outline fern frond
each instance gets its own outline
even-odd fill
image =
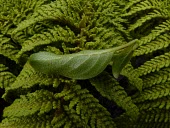
[[[150,1],[152,0],[146,0],[142,1],[137,1],[133,2],[133,1],[129,2],[130,3],[132,2],[132,7],[131,6],[129,13],[131,10],[135,10],[133,8],[138,8],[138,5],[140,10],[140,6],[154,6],[158,9],[149,10],[145,10],[141,11],[138,15],[138,17],[135,16],[137,15],[136,13],[130,16],[128,16],[129,19],[128,28],[130,31],[132,36],[136,37],[141,38],[139,46],[141,46],[137,51],[136,49],[134,56],[140,56],[138,55],[148,54],[146,53],[155,51],[161,47],[167,47],[166,43],[167,45],[168,39],[165,44],[164,41],[161,43],[157,43],[155,46],[155,44],[157,41],[155,39],[157,38],[157,40],[160,41],[158,37],[168,32],[169,30],[169,13],[167,9],[166,10],[165,5],[163,1],[159,1],[159,2],[156,0]],[[147,44],[148,47],[142,46],[146,44]],[[136,4],[133,5],[133,3],[138,3]],[[154,39],[155,41],[154,43],[151,41],[154,41]],[[126,15],[128,12],[124,14]],[[162,38],[161,36],[160,38]],[[145,53],[144,52],[145,50]]]
[[[152,52],[162,49],[167,48],[169,45],[170,44],[169,40],[169,36],[168,34],[165,34],[158,36],[156,39],[150,42],[149,42],[145,45],[140,46],[139,48],[134,51],[134,56],[138,56],[151,53]],[[143,43],[142,44],[146,41],[139,41]]]
[[[144,126],[147,127],[149,127],[146,125],[149,125],[151,127],[155,126],[153,127],[157,128],[162,127],[162,128],[168,124],[170,123],[169,120],[169,114],[167,110],[163,109],[153,109],[155,110],[144,112],[146,111],[141,112],[141,116],[138,121],[137,128],[143,126],[141,127],[144,128]],[[143,121],[143,125],[142,124]],[[140,124],[141,126],[139,126]],[[164,123],[166,124],[163,124]]]
[[[134,56],[139,56],[141,55],[150,53],[155,51],[161,49],[165,48],[169,46],[169,38],[168,40],[169,34],[167,34],[169,31],[169,13],[167,9],[165,8],[164,3],[163,1],[158,2],[157,0],[152,0],[154,1],[149,0],[145,0],[143,1],[133,2],[131,3],[136,3],[136,2],[138,3],[131,6],[130,11],[122,15],[128,15],[129,20],[128,26],[128,30],[129,30],[132,36],[140,38],[139,45],[140,47],[134,52]],[[143,6],[150,7],[156,7],[155,9],[147,10],[141,10]],[[140,11],[140,14],[139,12],[138,17],[136,17],[137,13],[134,8],[138,8]],[[130,13],[131,11],[132,9],[134,12],[134,14],[130,15],[127,14]]]
[[[164,17],[164,14],[159,13],[161,12],[155,11],[148,14],[149,15],[144,16],[137,20],[134,24],[130,25],[128,29],[130,30],[128,31],[133,31],[138,28],[140,27],[145,23],[150,22],[150,20],[160,19],[164,19],[165,20],[169,18],[170,17],[165,15]]]
[[[53,109],[56,109],[54,108],[53,108],[53,104],[57,104],[54,99],[53,94],[53,93],[46,90],[38,90],[32,93],[27,94],[26,96],[22,95],[21,94],[20,98],[15,100],[10,106],[5,108],[4,111],[3,117],[9,118],[13,118],[16,117],[21,118],[27,116],[31,116],[35,114],[39,115],[40,117],[43,114],[47,113]]]
[[[6,67],[4,66],[6,65],[0,64],[0,88],[7,88],[9,86],[15,81],[16,77],[16,76],[12,74],[12,73],[7,71],[8,68]]]
[[[0,35],[0,54],[1,54],[6,57],[10,59],[15,61],[16,62],[17,61],[16,54],[17,54],[19,50],[15,44],[14,44],[10,38],[6,37],[5,37],[2,35]]]
[[[168,32],[170,29],[169,30],[170,21],[169,20],[165,20],[165,21],[161,23],[153,29],[152,28],[151,33],[148,34],[148,35],[141,38],[141,43],[140,41],[139,45],[146,44],[147,42],[151,42],[153,40],[157,38],[155,37],[157,37]]]
[[[132,126],[135,124],[133,123],[137,121],[135,121],[130,119],[128,115],[125,113],[123,113],[123,114],[115,118],[114,120],[118,128],[135,128],[135,126]]]
[[[169,96],[170,92],[169,82],[167,82],[165,83],[156,85],[147,89],[143,90],[144,91],[140,94],[141,93],[135,93],[137,94],[133,95],[133,99],[134,103],[137,103],[142,102],[148,100],[154,100],[158,98],[164,97],[165,96]]]
[[[145,75],[152,72],[158,71],[162,68],[167,67],[170,65],[170,60],[169,62],[170,58],[170,53],[168,52],[162,55],[158,56],[157,55],[154,59],[153,57],[150,61],[147,61],[142,65],[136,69],[136,72],[140,73],[139,74],[139,76]]]
[[[135,49],[134,56],[137,56],[150,53],[151,52],[153,52],[157,50],[165,48],[169,46],[169,34],[166,32],[169,32],[170,29],[169,28],[170,23],[169,20],[166,20],[166,22],[164,22],[153,29],[149,35],[142,37],[140,41],[139,42],[139,46],[140,46],[136,51]]]
[[[52,124],[51,126],[51,121],[52,117],[48,115],[44,115],[40,116],[33,116],[18,118],[12,118],[8,119],[6,118],[0,123],[0,127],[3,128],[37,128],[35,127],[42,128],[53,128]]]
[[[142,1],[143,0],[134,0],[136,1],[132,0],[129,0],[129,1],[123,10],[123,12],[129,10],[132,6],[137,4],[138,3]]]
[[[130,63],[129,63],[122,69],[121,74],[122,75],[126,76],[128,79],[130,84],[135,87],[140,91],[142,91],[143,87],[143,80],[139,77],[139,73],[137,72],[136,71]]]
[[[0,72],[6,71],[8,69],[5,65],[1,64],[0,65]]]
[[[163,69],[157,72],[152,73],[148,74],[147,75],[142,77],[143,81],[143,88],[148,88],[153,86],[157,84],[168,82],[170,80],[169,76],[170,78],[170,69],[168,66],[167,68],[163,68]]]
[[[19,57],[24,53],[32,50],[38,46],[38,47],[42,46],[46,47],[43,45],[47,45],[49,46],[50,44],[54,45],[59,48],[61,45],[60,41],[61,42],[63,42],[73,44],[73,43],[75,39],[76,38],[74,34],[70,29],[71,28],[66,27],[65,30],[63,27],[59,26],[55,27],[53,28],[55,29],[48,29],[48,31],[46,32],[41,33],[37,34],[33,34],[35,35],[33,36],[24,42],[23,41],[22,48],[17,55],[17,57]]]
[[[76,15],[78,17],[75,19],[74,19],[70,17],[69,16],[66,12],[66,11],[68,8],[62,5],[61,6],[61,2],[63,3],[64,2],[66,6],[68,3],[69,5],[69,1],[65,1],[59,0],[60,1],[56,1],[49,3],[51,4],[47,4],[42,6],[37,10],[35,12],[31,17],[31,18],[20,23],[18,27],[14,30],[12,34],[12,38],[15,39],[15,34],[20,31],[23,30],[28,27],[39,22],[50,20],[52,20],[56,22],[64,23],[68,23],[72,26],[76,26],[75,24],[77,23],[77,19],[80,16]],[[71,12],[73,11],[71,10],[70,10]]]
[[[107,98],[112,101],[116,102],[116,104],[126,110],[127,116],[128,114],[131,118],[136,119],[139,113],[139,111],[135,104],[133,103],[131,99],[120,85],[106,72],[105,72],[100,75],[92,79],[90,79],[91,84],[93,85],[102,96]]]
[[[11,34],[14,29],[19,23],[29,17],[34,11],[35,10],[40,6],[50,1],[48,0],[41,0],[37,1],[33,0],[26,0],[28,1],[22,0],[14,0],[16,1],[11,0],[5,1],[6,0],[1,0],[0,13],[0,24],[1,22],[0,28],[0,32],[4,34]],[[21,5],[23,6],[20,6]]]
[[[169,110],[170,106],[170,100],[169,96],[165,96],[167,97],[158,98],[154,100],[148,101],[147,100],[143,102],[137,103],[138,108],[139,106],[140,111],[147,110],[151,110],[159,108],[160,109],[164,109]]]
[[[30,63],[26,63],[22,70],[14,82],[10,86],[6,88],[6,92],[3,96],[6,100],[10,100],[11,97],[18,96],[22,94],[26,94],[26,91],[36,87],[45,85],[46,86],[52,85],[57,87],[59,85],[54,85],[58,83],[59,84],[58,78],[49,77],[49,76],[37,73],[29,64]]]
[[[64,105],[64,110],[67,115],[67,117],[70,121],[69,120],[69,124],[64,124],[64,121],[62,125],[66,127],[66,125],[75,126],[75,122],[76,124],[76,126],[83,127],[94,127],[98,128],[103,127],[111,127],[116,128],[116,126],[112,120],[107,110],[99,104],[98,100],[93,97],[89,92],[89,91],[85,89],[80,89],[82,88],[78,85],[74,85],[70,87],[66,86],[65,85],[65,89],[62,92],[55,95],[56,99],[62,99],[63,102],[69,103],[68,105]],[[58,124],[60,121],[60,119],[55,119],[55,122],[52,123]],[[63,119],[63,116],[59,117],[61,118],[62,117]],[[90,116],[93,115],[92,117]]]
[[[132,16],[136,16],[134,15],[139,14],[144,11],[153,10],[160,10],[159,5],[159,3],[156,4],[155,0],[151,1],[153,0],[143,0],[145,1],[141,0],[137,0],[139,1],[131,2],[126,8],[125,6],[125,10],[126,10],[130,9],[130,11],[124,14],[122,14],[122,17]]]
[[[152,110],[145,110],[141,111],[140,115],[139,116],[138,120],[132,122],[131,119],[130,121],[127,115],[123,115],[119,117],[114,120],[117,124],[118,127],[125,128],[168,128],[170,124],[169,119],[169,115],[168,110],[164,109],[158,109],[156,108]]]
[[[170,123],[169,122],[169,114],[167,110],[163,109],[155,109],[151,111],[146,110],[141,112],[140,117],[137,121],[133,122],[131,120],[130,121],[126,115],[122,115],[122,116],[117,118],[116,120],[115,118],[115,122],[117,122],[118,126],[122,128],[168,128]],[[122,121],[123,119],[123,123]]]
[[[99,28],[95,28],[94,32],[91,34],[95,34],[94,39],[93,37],[94,42],[90,41],[91,42],[86,42],[85,46],[87,50],[88,49],[105,49],[113,47],[115,47],[115,45],[123,45],[126,41],[122,36],[120,33],[115,33],[115,31],[117,31],[112,28],[107,28],[107,29],[103,27],[97,27]]]

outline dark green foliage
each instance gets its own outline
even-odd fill
[[[167,128],[170,126],[169,114],[170,108],[170,81],[169,77],[170,71],[170,5],[169,0],[75,0],[0,0],[0,88],[6,91],[2,97],[10,104],[4,108],[0,128],[95,128]],[[122,78],[115,79],[112,75],[111,62],[101,74],[92,79],[82,80],[75,80],[52,74],[46,75],[35,71],[28,62],[30,55],[42,51],[52,52],[59,55],[76,53],[83,50],[90,50],[107,49],[123,45],[137,38],[139,47],[135,49],[133,55],[127,54],[132,58],[120,73],[123,77],[127,79],[127,83],[123,85],[118,81]],[[104,97],[125,111],[113,119],[110,110],[103,105],[99,97]],[[87,90],[93,86],[102,95],[98,96],[95,95],[93,90]]]

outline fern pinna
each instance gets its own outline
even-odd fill
[[[107,127],[112,128],[168,128],[170,124],[169,117],[169,94],[170,90],[169,85],[169,67],[170,63],[169,38],[169,29],[170,24],[169,15],[169,0],[68,0],[7,0],[0,0],[0,87],[4,92],[2,97],[9,105],[4,108],[1,120],[0,127],[5,128],[87,128],[103,128]],[[28,61],[30,56],[35,53],[42,51],[51,52],[57,55],[64,55],[78,53],[84,50],[95,50],[108,49],[125,45],[129,42],[138,39],[136,43],[139,47],[135,48],[133,55],[125,49],[119,51],[113,55],[115,61],[109,62],[106,68],[95,77],[84,80],[79,80],[65,77],[65,75],[48,74],[44,74],[35,70]],[[105,105],[100,97],[105,98],[113,106],[117,106],[109,109],[110,106]],[[122,75],[115,80],[112,74],[112,70]]]
[[[126,115],[117,118],[115,122],[119,122],[123,118],[129,127],[142,128],[168,128],[169,126],[169,92],[169,63],[170,65],[169,56],[169,12],[169,2],[165,0],[160,1],[156,0],[146,0],[142,1],[142,0],[135,1],[131,0],[123,10],[121,17],[127,19],[127,23],[126,26],[131,36],[139,39],[139,48],[135,51],[134,56],[134,60],[136,63],[133,62],[125,67],[122,72],[122,75],[128,76],[130,83],[138,88],[136,85],[140,85],[140,92],[136,92],[132,95],[132,99],[139,109],[140,114],[136,121],[130,121]],[[118,127],[126,127],[125,124],[119,123]],[[135,83],[141,83],[139,84],[133,84]]]

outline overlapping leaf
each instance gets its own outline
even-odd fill
[[[45,52],[41,52],[31,55],[30,59],[30,63],[36,70],[46,74],[56,74],[64,76],[69,78],[76,79],[88,79],[96,76],[102,72],[110,62],[111,61],[115,62],[113,65],[113,73],[116,77],[118,76],[120,71],[126,64],[130,59],[131,58],[131,54],[134,49],[134,45],[136,41],[132,41],[132,42],[126,44],[118,47],[110,48],[112,49],[96,50],[87,50],[81,51],[77,53],[61,55],[57,55],[53,53]],[[117,52],[123,49],[122,54],[118,54],[114,59],[114,53]],[[116,75],[114,73],[115,70]]]

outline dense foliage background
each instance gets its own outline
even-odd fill
[[[168,0],[0,0],[0,93],[2,96],[0,103],[1,120],[0,127],[5,128],[99,128],[168,128],[170,124],[169,116],[170,104],[170,50],[169,46],[170,42],[169,38],[170,32],[170,4]],[[131,60],[123,69],[118,79],[116,79],[112,76],[111,65],[108,65],[106,69],[99,75],[91,79],[83,80],[74,80],[62,76],[41,74],[33,69],[28,62],[29,56],[34,53],[41,51],[46,51],[58,54],[69,54],[88,49],[107,49],[125,44],[137,38],[139,47],[135,50]]]

